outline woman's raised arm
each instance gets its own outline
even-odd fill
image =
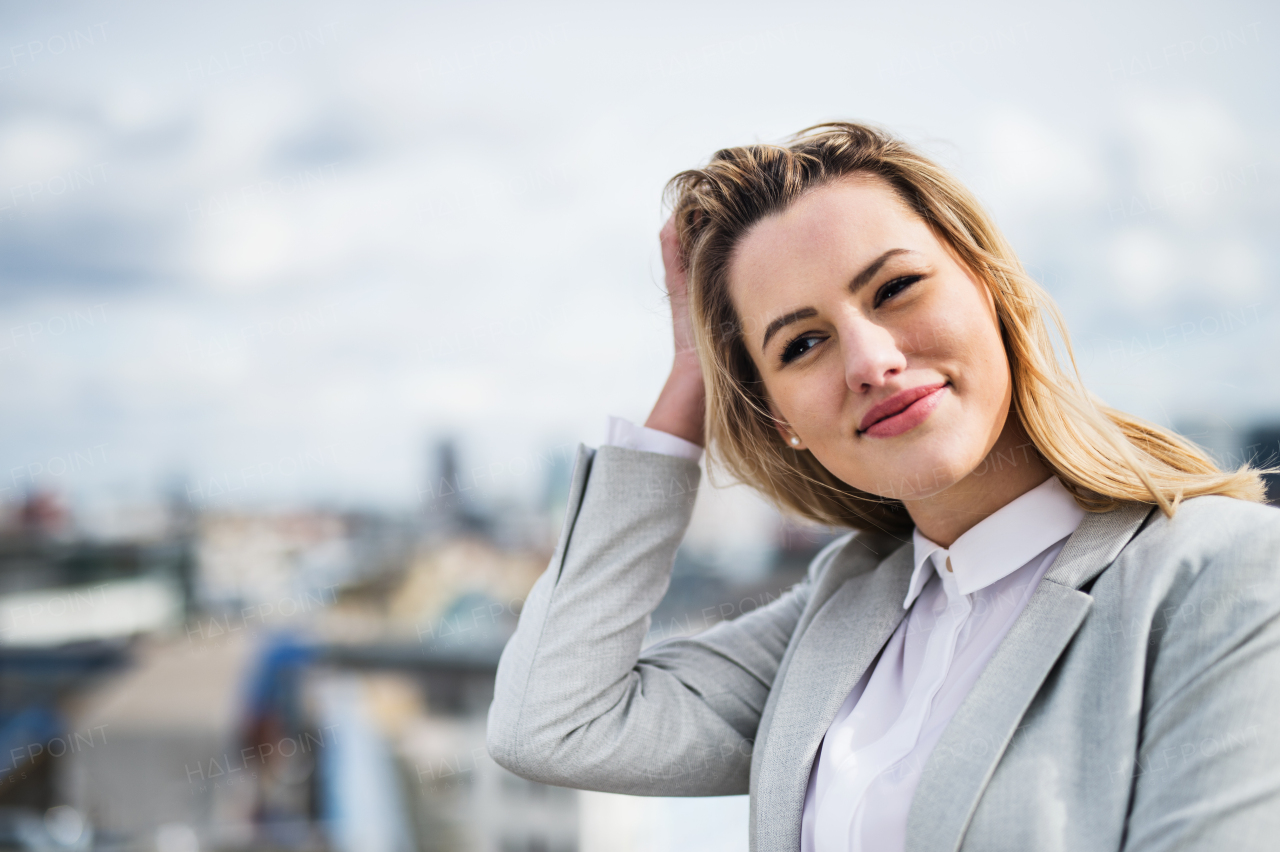
[[[550,784],[638,795],[727,795],[748,793],[751,753],[761,714],[788,643],[808,599],[810,583],[801,583],[769,604],[694,636],[660,643],[640,654],[653,612],[667,590],[675,552],[685,532],[698,482],[699,466],[682,458],[605,446],[596,451],[580,450],[560,545],[528,597],[517,630],[501,657],[488,724],[488,749],[495,761],[520,776]]]
[[[659,233],[667,289],[673,320],[674,355],[672,369],[645,426],[669,433],[700,446],[705,446],[704,422],[705,412],[705,392],[702,375],[695,347],[692,326],[689,315],[686,271],[682,265],[682,256],[673,216]]]
[[[501,656],[488,723],[488,748],[496,762],[523,777],[558,785],[642,795],[722,795],[747,793],[754,736],[774,677],[808,597],[809,583],[802,583],[769,604],[694,636],[662,642],[640,653],[654,611],[667,590],[675,554],[689,521],[700,477],[697,463],[669,455],[605,446],[596,451],[580,447],[561,539],[550,564],[529,594],[517,630]],[[703,445],[703,381],[694,349],[674,223],[669,221],[661,234],[676,350],[671,374],[646,425]]]

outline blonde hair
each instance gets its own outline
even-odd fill
[[[679,173],[668,184],[688,278],[690,310],[706,388],[708,445],[715,462],[783,507],[824,525],[903,532],[913,525],[902,502],[855,489],[831,474],[810,452],[793,450],[783,442],[769,409],[764,386],[742,339],[742,325],[729,298],[728,267],[735,245],[755,222],[785,209],[806,192],[852,174],[879,177],[989,289],[993,297],[1010,366],[1013,392],[1011,409],[1046,464],[1086,511],[1106,512],[1124,501],[1155,503],[1170,517],[1182,499],[1213,493],[1257,502],[1266,499],[1260,472],[1247,466],[1225,473],[1200,449],[1172,432],[1102,404],[1083,387],[1061,316],[1047,293],[1027,275],[1013,251],[974,196],[948,172],[883,130],[862,124],[831,122],[804,129],[783,146],[762,144],[719,150],[705,167]],[[1070,374],[1060,364],[1043,315],[1052,317],[1072,365]]]

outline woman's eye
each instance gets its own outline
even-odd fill
[[[910,275],[901,277],[890,281],[885,284],[877,291],[874,304],[877,307],[903,290],[920,280],[924,276],[918,275]]]
[[[820,337],[813,335],[802,335],[789,343],[782,352],[781,359],[784,364],[789,362],[802,355],[814,346],[816,343],[822,341]]]

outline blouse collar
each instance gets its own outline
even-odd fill
[[[913,534],[914,569],[903,607],[908,609],[931,576],[924,566],[931,564],[941,578],[949,558],[956,587],[961,594],[969,594],[984,588],[1010,574],[1055,543],[1075,531],[1085,514],[1057,477],[1051,476],[1043,483],[1015,499],[962,534],[950,548],[944,548],[922,535],[917,527]]]

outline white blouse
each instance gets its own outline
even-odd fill
[[[904,848],[907,815],[925,763],[942,732],[1084,514],[1057,478],[1051,477],[963,533],[948,550],[914,532],[914,569],[903,605],[909,611],[872,665],[853,688],[827,731],[810,775],[803,811],[801,852],[898,852]],[[669,434],[610,417],[606,444],[699,460],[702,448]]]

